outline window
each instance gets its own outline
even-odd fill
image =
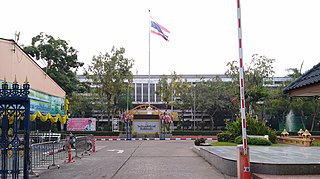
[[[137,102],[141,102],[142,100],[142,93],[141,95],[142,91],[142,84],[141,83],[137,83],[136,86],[136,90]]]

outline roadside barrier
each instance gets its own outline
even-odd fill
[[[31,144],[30,153],[30,163],[31,161],[30,168],[30,173],[33,173],[33,169],[46,167],[47,168],[56,167],[60,168],[60,166],[56,164],[57,160],[65,160],[67,156],[67,151],[63,149],[66,143],[66,140],[61,140],[59,141],[55,141],[45,142],[41,143]]]
[[[34,172],[34,170],[46,168],[48,169],[53,168],[61,168],[58,164],[63,162],[72,163],[74,158],[82,156],[86,154],[90,156],[90,151],[95,152],[95,139],[93,135],[89,135],[85,136],[69,136],[65,139],[61,140],[51,141],[31,144],[30,149],[30,165],[29,174],[38,176],[38,174]]]
[[[84,156],[82,155],[88,154],[86,155],[90,155],[90,151],[93,147],[93,142],[92,140],[93,136],[89,135],[87,136],[79,136],[75,137],[76,141],[75,139],[75,143],[74,145],[76,153],[75,157],[78,158],[82,158],[78,155]]]

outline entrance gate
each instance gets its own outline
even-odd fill
[[[1,179],[11,178],[14,179],[19,179],[19,174],[23,174],[23,178],[28,179],[29,177],[28,173],[29,165],[29,138],[30,130],[29,132],[30,104],[30,100],[28,97],[30,86],[26,80],[21,89],[17,82],[15,82],[10,86],[5,82],[2,83],[2,89],[0,89],[0,149],[1,169],[0,173]],[[23,132],[19,132],[20,125],[23,126]]]

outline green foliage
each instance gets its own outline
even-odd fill
[[[79,90],[83,90],[84,88],[77,79],[75,73],[78,68],[83,66],[83,62],[78,62],[77,55],[78,51],[69,45],[66,41],[61,39],[57,39],[50,35],[45,35],[41,32],[40,34],[32,38],[32,42],[30,46],[24,47],[24,51],[32,57],[34,57],[38,60],[45,60],[48,66],[42,69],[47,72],[47,73],[60,87],[66,91],[67,95],[71,95],[71,93]]]
[[[82,95],[77,93],[72,93],[72,95],[69,99],[72,103],[69,108],[70,116],[73,117],[81,117],[83,118],[88,117],[92,117],[93,109],[92,100],[87,96]]]
[[[271,142],[276,143],[276,131],[272,130],[268,127],[267,127],[263,121],[254,119],[251,115],[248,115],[246,120],[247,124],[247,134],[250,135],[269,135],[269,138]],[[241,121],[242,120],[238,119],[237,120],[229,122],[227,122],[227,126],[226,127],[228,132],[234,135],[235,136],[241,136],[242,134],[242,128]]]
[[[177,130],[181,130],[181,121],[179,121],[177,125]]]
[[[263,86],[263,79],[272,76],[274,73],[273,67],[274,59],[268,58],[266,56],[262,56],[257,54],[253,54],[249,65],[245,69],[244,75],[245,83],[246,89],[245,87],[246,109],[249,109],[250,105],[254,111],[256,108],[256,103],[259,101],[264,101],[268,96],[268,92],[265,86]],[[233,79],[232,83],[235,84],[230,87],[234,88],[235,96],[239,96],[239,69],[237,61],[233,61],[226,64],[229,68],[225,74]],[[239,97],[236,102],[239,104]]]
[[[212,142],[211,145],[214,146],[237,146],[238,144],[231,142]]]
[[[109,113],[113,116],[117,114],[117,111],[124,111],[126,108],[126,98],[128,89],[130,93],[130,83],[132,82],[133,76],[131,70],[134,63],[134,59],[129,59],[124,57],[125,53],[125,48],[117,48],[113,47],[110,52],[106,52],[105,54],[100,54],[93,57],[91,64],[88,68],[86,72],[87,78],[92,80],[93,83],[96,87],[91,90],[91,95],[93,99],[94,103],[94,109],[100,111],[101,114],[110,116]],[[128,101],[132,101],[129,98]]]
[[[225,132],[217,134],[218,142],[233,142],[234,138],[232,133],[228,132]]]
[[[241,135],[242,128],[241,124],[241,120],[239,119],[237,119],[233,121],[228,121],[226,127],[227,131],[235,136],[237,136]]]
[[[277,131],[273,130],[269,130],[268,137],[269,135],[269,140],[274,144],[278,143],[277,142]]]
[[[311,146],[320,146],[320,141],[313,141],[311,144]]]
[[[268,140],[264,138],[254,138],[248,137],[247,140],[248,145],[259,145],[270,146],[272,143]],[[234,142],[238,144],[242,144],[242,136],[239,136],[235,138]]]

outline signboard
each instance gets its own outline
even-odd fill
[[[66,99],[53,96],[40,92],[34,90],[30,90],[29,98],[31,99],[30,102],[30,111],[33,112],[39,111],[42,113],[49,113],[53,115],[58,114],[62,115],[65,114],[65,108],[64,106],[65,100]]]
[[[120,122],[118,118],[114,118],[112,121],[112,131],[115,132],[119,132],[119,122]]]
[[[96,119],[94,118],[69,118],[67,122],[67,131],[96,131]]]
[[[159,132],[160,127],[159,125],[159,121],[151,122],[153,121],[135,121],[134,120],[133,125],[134,132],[141,133],[154,133]]]
[[[30,89],[30,92],[28,96],[30,99],[30,110],[31,114],[35,113],[35,112],[39,111],[44,114],[50,113],[52,115],[60,114],[61,115],[65,115],[65,99],[60,97],[53,96],[48,94]],[[0,80],[0,85],[4,82]],[[13,83],[8,83],[9,85]]]

